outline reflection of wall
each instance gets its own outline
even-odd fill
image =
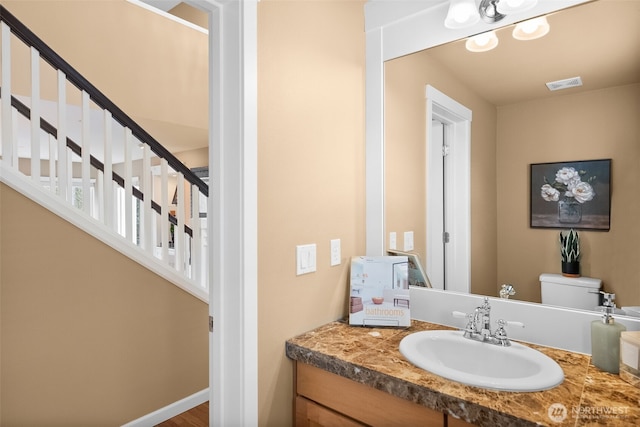
[[[388,245],[388,232],[394,231],[398,233],[398,248],[403,249],[403,231],[414,231],[414,247],[424,263],[425,257],[425,223],[426,216],[424,198],[425,190],[425,120],[426,114],[425,87],[428,83],[473,111],[471,155],[471,249],[472,253],[471,280],[471,289],[473,293],[497,295],[496,262],[496,160],[495,156],[496,114],[495,108],[459,83],[446,68],[426,55],[411,55],[389,61],[385,65],[385,149],[386,169],[385,174],[386,240]]]
[[[638,282],[640,275],[640,225],[640,200],[637,189],[640,181],[640,127],[637,120],[640,115],[640,84],[627,86],[563,96],[498,108],[497,171],[498,234],[498,283],[513,283],[518,293],[516,299],[540,301],[539,273],[560,273],[558,230],[530,229],[529,224],[529,164],[534,163],[611,158],[611,187],[612,191],[611,226],[610,232],[580,231],[582,250],[581,274],[603,279],[606,291],[616,293],[618,305],[640,305]]]

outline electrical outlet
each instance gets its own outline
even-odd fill
[[[390,232],[389,235],[389,249],[392,250],[396,250],[397,248],[397,233],[395,232]]]
[[[414,240],[413,231],[406,231],[408,232],[404,232],[404,251],[410,251],[414,249]]]

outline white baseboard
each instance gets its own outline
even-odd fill
[[[185,398],[135,420],[123,425],[122,427],[152,427],[165,421],[173,417],[189,410],[209,400],[209,390],[208,388],[193,394]]]

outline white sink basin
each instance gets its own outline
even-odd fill
[[[502,347],[497,345],[475,341],[464,337],[462,331],[440,330],[415,332],[402,339],[399,349],[405,358],[416,366],[442,377],[468,385],[489,389],[505,391],[524,392],[538,391],[552,388],[563,382],[564,374],[560,366],[552,359],[540,352],[531,348],[512,341],[510,347]]]

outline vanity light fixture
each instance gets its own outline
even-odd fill
[[[497,11],[502,14],[518,13],[526,11],[532,8],[537,4],[537,0],[499,0],[497,3]]]
[[[490,32],[481,33],[472,37],[468,38],[465,44],[466,49],[472,52],[485,52],[490,50],[494,48],[498,45],[498,39],[495,31],[488,31]]]
[[[474,0],[450,0],[449,9],[444,24],[446,28],[453,29],[465,28],[473,25],[479,21],[480,17]]]
[[[514,29],[512,34],[515,39],[522,40],[533,40],[542,37],[548,33],[550,29],[549,24],[545,16],[536,18],[518,23]]]
[[[505,15],[500,13],[497,6],[501,0],[482,0],[479,7],[479,13],[483,21],[489,24],[492,24],[499,21],[505,17]]]
[[[477,23],[481,17],[484,22],[491,24],[498,22],[508,14],[523,12],[532,8],[536,5],[538,0],[481,0],[480,4],[477,8],[474,0],[449,0],[449,9],[444,24],[446,28],[453,29],[457,29],[469,27]]]

